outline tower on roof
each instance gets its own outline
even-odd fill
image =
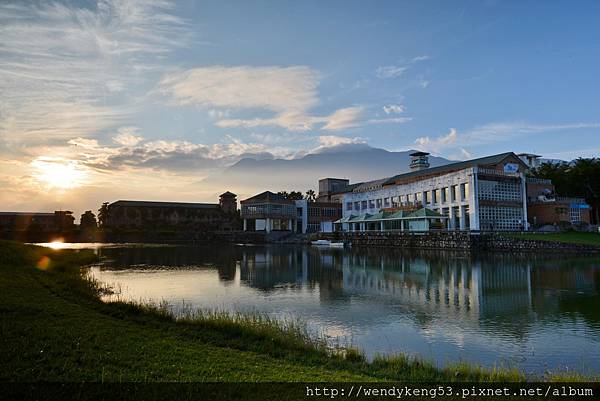
[[[219,204],[223,212],[228,213],[235,213],[237,210],[237,195],[228,191],[220,195],[219,200]]]
[[[418,171],[429,168],[430,166],[428,158],[429,154],[430,153],[418,151],[410,154],[411,158],[410,167],[411,171]]]

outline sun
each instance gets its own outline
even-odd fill
[[[85,170],[76,161],[54,158],[41,157],[31,163],[35,170],[34,177],[41,183],[46,184],[49,188],[64,189],[70,189],[80,187],[87,175]]]

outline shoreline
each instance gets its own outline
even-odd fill
[[[108,290],[89,280],[81,266],[91,264],[97,257],[88,251],[56,250],[0,241],[1,266],[0,271],[0,297],[6,311],[2,319],[11,317],[12,325],[6,324],[4,346],[13,343],[22,345],[3,350],[1,381],[136,381],[142,379],[150,381],[379,381],[427,381],[431,382],[557,380],[588,381],[590,377],[555,375],[528,377],[514,369],[487,369],[464,363],[457,363],[440,368],[429,362],[400,355],[377,357],[370,363],[359,350],[347,347],[331,353],[317,339],[309,337],[300,325],[289,326],[257,316],[196,313],[178,320],[160,308],[151,305],[120,302],[103,303],[99,297]],[[19,342],[20,337],[28,340]]]

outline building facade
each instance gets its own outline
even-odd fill
[[[511,152],[430,168],[426,152],[416,152],[411,155],[410,172],[387,178],[348,186],[341,196],[344,218],[372,215],[385,211],[392,211],[409,206],[419,209],[424,208],[435,212],[444,217],[444,229],[457,230],[505,230],[510,231],[527,229],[527,200],[524,174],[528,167],[518,156]],[[342,230],[349,230],[350,226],[342,223]]]
[[[165,202],[143,201],[119,200],[108,205],[108,215],[105,225],[110,228],[133,229],[149,228],[154,229],[170,228],[200,230],[218,230],[222,222],[227,219],[218,204],[200,203]]]
[[[244,222],[244,231],[286,231],[303,233],[326,232],[332,232],[334,228],[333,223],[341,218],[342,212],[341,202],[315,202],[304,199],[300,200],[289,200],[281,195],[266,191],[241,202],[241,217]]]
[[[38,212],[0,212],[0,230],[5,231],[15,232],[34,231],[44,233],[62,232],[71,230],[75,228],[74,223],[75,219],[72,215],[72,211],[56,211],[52,213]]]
[[[298,216],[298,220],[297,221],[298,227],[297,231],[304,233],[329,232],[334,232],[334,222],[338,220],[342,217],[342,207],[340,202],[322,202],[318,201],[314,202],[306,200],[295,200]]]
[[[243,220],[243,231],[264,231],[268,233],[272,231],[296,231],[298,216],[295,202],[275,193],[268,191],[259,194],[240,202],[241,206],[241,217]]]
[[[564,197],[556,196],[555,188],[551,180],[528,177],[526,180],[527,188],[528,216],[529,222],[534,228],[546,225],[553,225],[568,224],[573,225],[586,224],[590,224],[590,207],[586,202],[584,198]]]

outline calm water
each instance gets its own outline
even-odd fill
[[[464,360],[486,365],[516,366],[531,372],[574,370],[585,373],[600,372],[600,257],[544,257],[540,255],[512,255],[504,253],[469,255],[433,251],[405,252],[378,249],[322,250],[308,247],[278,246],[212,246],[208,247],[169,247],[101,248],[97,250],[104,259],[103,265],[93,268],[92,273],[97,279],[121,289],[121,297],[136,300],[168,301],[176,311],[183,305],[220,310],[259,312],[282,318],[298,317],[326,335],[362,348],[369,354],[403,352],[436,361],[440,365],[450,361]]]

